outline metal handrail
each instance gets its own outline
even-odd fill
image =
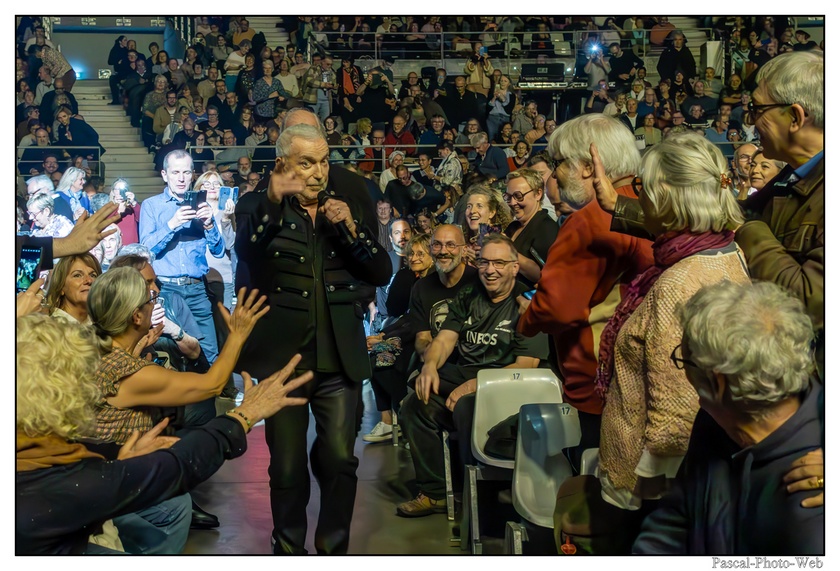
[[[437,67],[444,67],[447,60],[468,57],[472,52],[474,42],[492,39],[491,52],[497,54],[490,57],[495,67],[501,69],[505,73],[516,77],[519,73],[519,65],[532,58],[512,57],[512,52],[518,44],[519,50],[527,53],[531,51],[525,44],[526,39],[530,40],[535,32],[531,31],[511,32],[484,31],[470,32],[416,32],[425,35],[427,40],[429,36],[436,36],[440,49],[434,52],[435,57],[419,58],[417,61],[434,62]],[[320,48],[337,57],[345,53],[352,52],[356,57],[367,55],[373,56],[377,61],[386,53],[395,53],[403,56],[407,47],[413,48],[420,44],[426,44],[426,48],[420,47],[419,52],[427,52],[431,56],[433,52],[426,41],[385,43],[384,48],[381,36],[374,31],[349,33],[343,32],[322,31],[317,33],[327,36],[327,47]],[[606,30],[580,30],[558,31],[544,31],[549,37],[554,55],[546,55],[546,63],[550,63],[552,59],[563,59],[572,56],[578,59],[582,56],[585,42],[589,35],[610,33]],[[643,38],[622,37],[619,41],[623,49],[633,49],[640,39],[642,48],[639,56],[643,59],[656,53],[660,48],[651,48],[650,37],[653,29],[643,29],[644,34]],[[353,43],[352,38],[363,34],[374,36],[373,49],[359,50]],[[706,41],[715,37],[715,28],[677,28],[688,36],[702,31]],[[330,38],[339,36],[349,37],[348,47],[343,49],[330,49]],[[469,49],[456,50],[454,42],[455,38],[462,38],[471,44]],[[392,36],[403,37],[416,34],[415,32],[389,32]],[[310,38],[310,45],[315,44],[314,34]],[[624,30],[625,35],[632,34],[633,30]],[[601,41],[600,45],[606,51],[607,45]],[[414,61],[407,58],[399,58],[405,61]],[[504,46],[501,51],[494,46]],[[689,45],[690,49],[700,47]],[[557,53],[558,49],[564,53]]]
[[[73,156],[80,153],[68,153],[69,157],[63,156],[63,151],[68,150],[82,150],[86,149],[90,150],[101,151],[100,146],[65,146],[67,145],[39,147],[34,144],[29,146],[17,146],[16,163],[19,165],[24,150],[31,149],[42,149],[51,151],[60,157],[59,162],[69,159]],[[96,172],[91,174],[99,175],[101,171],[101,165],[102,159],[101,154],[99,160],[92,161],[96,164]],[[26,173],[20,172],[21,176],[28,177],[33,175],[27,172]]]

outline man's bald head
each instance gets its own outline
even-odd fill
[[[316,127],[320,127],[320,122],[316,114],[305,108],[294,108],[289,110],[283,122],[283,128],[284,130],[295,125],[302,124],[310,125]]]

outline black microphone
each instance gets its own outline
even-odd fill
[[[343,221],[334,224],[342,242],[348,247],[351,254],[356,260],[363,262],[371,260],[376,249],[371,250],[369,247],[372,243],[371,238],[364,239],[365,235],[362,233],[359,237],[363,239],[358,240],[353,237],[345,222]],[[340,199],[333,192],[322,191],[318,195],[318,202],[319,208],[324,206],[328,199]]]
[[[335,227],[342,240],[349,245],[353,244],[355,240],[345,222],[342,221],[334,224]],[[324,206],[327,200],[332,199],[339,199],[336,196],[328,194],[327,191],[321,191],[318,195],[318,204],[319,208]]]

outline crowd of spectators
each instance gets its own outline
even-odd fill
[[[329,146],[329,171],[361,181],[375,207],[379,242],[391,258],[390,281],[377,289],[363,315],[379,422],[363,439],[371,443],[390,441],[398,423],[408,441],[417,478],[415,497],[395,507],[401,517],[418,517],[447,511],[440,432],[459,432],[460,464],[474,463],[469,442],[477,372],[484,368],[552,368],[563,382],[564,399],[579,411],[582,439],[567,455],[576,473],[586,448],[600,448],[596,490],[577,493],[586,509],[558,502],[557,544],[602,522],[615,543],[605,553],[736,553],[748,547],[765,553],[820,552],[822,501],[805,496],[807,488],[822,488],[823,427],[819,424],[824,356],[823,143],[822,53],[806,33],[770,19],[712,21],[730,45],[734,73],[723,79],[713,67],[699,73],[685,35],[663,18],[608,19],[600,29],[588,19],[518,18],[295,18],[290,44],[272,48],[245,18],[200,18],[183,57],[172,57],[153,42],[145,55],[128,36],[118,36],[110,53],[112,104],[122,106],[155,158],[165,190],[141,203],[124,178],[105,184],[97,133],[79,115],[71,90],[75,78],[50,47],[36,18],[21,23],[17,91],[19,170],[27,185],[16,205],[17,245],[38,244],[55,265],[44,293],[41,278],[18,295],[19,355],[22,342],[43,345],[56,335],[72,339],[76,363],[49,375],[76,399],[56,415],[80,415],[74,424],[57,424],[31,400],[45,388],[31,355],[18,357],[18,494],[41,491],[30,459],[50,455],[49,445],[78,457],[134,462],[139,471],[160,469],[179,482],[135,490],[129,477],[91,523],[74,528],[70,508],[62,507],[63,538],[38,539],[33,525],[18,526],[18,547],[28,552],[96,552],[95,542],[117,551],[169,553],[182,549],[187,528],[218,527],[217,519],[189,501],[188,490],[245,448],[240,430],[290,404],[282,382],[261,384],[227,419],[214,419],[213,398],[241,399],[230,375],[252,328],[268,308],[252,291],[235,291],[237,252],[236,196],[279,185],[278,141],[288,126],[311,122]],[[493,34],[533,31],[531,51],[550,51],[550,32],[585,31],[585,56],[577,71],[590,82],[581,115],[561,122],[519,91],[492,62],[501,49]],[[693,504],[688,514],[667,493],[694,494],[723,473],[735,493],[772,492],[763,540],[729,536],[749,514]],[[454,53],[466,43],[464,73],[451,77],[444,69],[394,78],[393,62],[436,49],[428,39],[441,34]],[[722,307],[728,296],[785,301],[757,321],[741,310],[722,344],[709,333],[735,306]],[[792,424],[807,427],[760,476],[732,460],[741,449],[765,460]],[[350,50],[401,33],[415,45],[387,50],[374,67],[361,69]],[[705,525],[726,517],[731,526],[700,541],[680,527],[693,519]],[[152,433],[143,446],[171,449],[177,468],[159,452],[131,453],[134,429]],[[662,47],[654,86],[637,54],[649,45]],[[219,453],[202,469],[183,465],[211,440]],[[169,531],[170,539],[155,545],[128,515]],[[92,435],[124,447],[92,452],[76,439]],[[69,376],[95,371],[96,391]],[[173,515],[162,524],[145,511],[159,505]],[[725,438],[728,457],[699,438]],[[190,375],[191,389],[172,389],[180,375]],[[736,62],[742,41],[749,42],[745,61]],[[190,202],[191,190],[203,192],[203,202]],[[798,539],[783,538],[795,521]],[[44,312],[63,324],[29,315]],[[116,543],[107,523],[121,530]],[[310,41],[319,46],[305,62]],[[95,148],[74,155],[74,145]],[[29,500],[20,509],[43,509]],[[472,44],[468,32],[485,32]]]

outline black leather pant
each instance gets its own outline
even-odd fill
[[[348,551],[349,533],[356,492],[358,459],[353,454],[356,431],[356,410],[359,398],[360,385],[339,374],[316,373],[315,378],[291,395],[309,398],[309,406],[286,407],[266,421],[266,439],[271,455],[269,468],[271,505],[274,527],[275,553],[298,554],[307,553],[304,546],[307,529],[307,517],[306,510],[310,495],[310,485],[306,448],[310,406],[316,423],[316,438],[309,456],[314,474],[319,484],[321,493],[319,518],[315,536],[315,547],[319,554],[343,554]]]

